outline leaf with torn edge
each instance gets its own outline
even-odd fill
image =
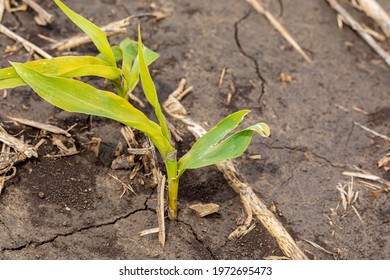
[[[226,139],[222,140],[223,138],[241,123],[244,117],[250,110],[241,110],[228,116],[197,141],[190,150],[178,161],[179,176],[187,169],[193,169],[215,164],[216,164],[225,160],[235,158],[241,155],[247,148],[252,138],[253,132],[257,132],[264,137],[268,137],[270,134],[270,130],[268,125],[264,123],[260,123],[250,126],[243,130],[237,132]]]

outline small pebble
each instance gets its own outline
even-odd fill
[[[43,199],[45,197],[45,193],[43,192],[38,192],[38,194],[39,198]]]

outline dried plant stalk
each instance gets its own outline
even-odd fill
[[[44,26],[48,24],[51,24],[54,20],[54,15],[53,15],[42,8],[39,4],[32,0],[23,0],[24,3],[31,7],[34,11],[38,13],[38,16],[34,18],[37,24],[40,25]]]
[[[349,25],[354,30],[360,35],[373,50],[378,53],[383,60],[390,66],[390,54],[385,51],[375,40],[372,36],[365,31],[364,27],[351,16],[336,0],[326,0],[332,8],[338,12],[343,18],[343,21]]]
[[[64,135],[68,137],[71,137],[71,134],[67,131],[63,129],[56,126],[42,123],[31,120],[25,119],[24,118],[8,117],[10,119],[16,122],[40,129],[46,131],[56,134],[60,134]]]
[[[100,28],[106,33],[107,36],[111,36],[127,32],[126,27],[134,18],[146,16],[153,16],[153,14],[146,13],[142,14],[130,16],[118,21],[112,22]],[[71,49],[91,42],[91,40],[88,36],[83,34],[80,34],[75,36],[59,41],[51,45],[49,49],[56,49],[60,51]]]
[[[4,0],[0,0],[0,21],[1,23],[4,14],[5,8]]]
[[[157,216],[159,228],[158,234],[160,243],[163,247],[165,244],[166,235],[165,233],[165,229],[164,208],[164,200],[165,202],[164,195],[165,187],[166,177],[162,175],[160,171],[157,171],[157,178],[158,182],[157,193]]]
[[[382,7],[374,0],[351,0],[354,5],[354,6],[363,11],[370,17],[375,20],[375,21],[381,28],[387,37],[390,37],[390,17]]]
[[[0,24],[0,32],[2,33],[13,40],[14,40],[22,44],[25,49],[29,52],[35,51],[34,52],[47,59],[52,59],[52,56],[37,46],[13,32],[6,27],[2,24]]]

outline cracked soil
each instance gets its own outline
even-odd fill
[[[182,101],[192,118],[210,128],[225,116],[239,109],[252,109],[246,124],[263,121],[270,125],[272,136],[265,140],[255,136],[246,154],[234,161],[238,170],[262,200],[274,211],[276,216],[311,259],[390,259],[390,211],[389,194],[384,194],[374,199],[370,198],[371,190],[356,179],[354,187],[360,194],[354,205],[362,217],[363,225],[353,210],[342,212],[337,184],[350,181],[342,172],[354,165],[388,180],[390,174],[377,167],[377,162],[389,149],[389,143],[357,127],[353,122],[358,122],[382,134],[389,135],[390,111],[390,70],[350,28],[338,29],[335,14],[325,1],[265,1],[271,11],[288,29],[313,60],[312,64],[305,62],[273,28],[265,18],[257,13],[243,0],[207,1],[173,0],[144,1],[138,0],[66,0],[66,4],[100,26],[130,15],[157,10],[168,16],[158,21],[151,17],[136,19],[127,27],[129,33],[109,38],[114,45],[126,37],[136,38],[137,23],[141,21],[145,45],[159,52],[161,56],[152,66],[152,72],[160,98],[164,102],[183,76],[195,90]],[[7,116],[21,117],[41,122],[51,122],[65,129],[77,123],[71,132],[81,153],[70,157],[52,158],[44,156],[56,150],[48,140],[38,151],[39,157],[17,165],[17,175],[8,181],[0,197],[0,259],[257,259],[283,255],[275,241],[260,224],[240,240],[228,240],[228,236],[245,216],[239,197],[227,184],[220,173],[213,167],[187,172],[182,179],[179,195],[179,215],[177,221],[167,221],[167,242],[163,249],[159,244],[156,235],[139,236],[140,231],[157,226],[156,209],[156,190],[142,170],[130,181],[128,170],[110,170],[117,142],[123,141],[120,131],[121,125],[105,119],[64,112],[43,101],[28,88],[19,88],[8,92],[7,98],[0,97],[0,121],[11,134],[22,132],[24,139],[36,145],[42,135],[38,130],[13,124],[7,120]],[[76,34],[77,30],[50,0],[39,1],[45,9],[56,15],[54,23],[46,27],[39,27],[33,22],[34,11],[6,13],[1,23],[44,49],[49,45],[38,34],[60,39]],[[6,54],[5,48],[15,42],[0,34],[0,67],[8,67],[8,61],[26,61],[32,58],[22,49]],[[220,211],[205,218],[197,218],[187,205],[196,202],[212,202],[220,205]],[[183,154],[194,141],[183,125],[173,122],[183,134],[184,141],[177,144],[178,153]],[[102,139],[98,158],[84,148],[92,136]],[[137,195],[127,193],[121,197],[122,186],[110,177],[110,172],[133,186]],[[94,47],[90,44],[71,50],[80,54],[96,55]],[[218,85],[222,68],[227,68],[222,87]],[[281,82],[281,73],[291,75],[292,82]],[[390,13],[390,1],[378,1]],[[313,246],[304,240],[314,242],[333,254]],[[353,107],[362,108],[368,115],[355,111]],[[106,86],[100,81],[93,81],[99,87]],[[255,160],[250,157],[261,153],[261,158]],[[143,98],[138,87],[134,93]],[[47,50],[53,55],[63,55],[58,52]],[[228,105],[227,98],[230,93],[232,97]]]

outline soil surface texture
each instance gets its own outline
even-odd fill
[[[133,19],[127,28],[128,32],[108,39],[115,45],[126,37],[137,39],[137,26],[141,22],[144,44],[162,55],[150,68],[161,102],[176,89],[181,77],[194,89],[182,102],[192,118],[209,129],[230,113],[243,109],[251,109],[244,125],[262,121],[269,123],[272,137],[266,139],[254,136],[251,144],[242,157],[234,160],[237,170],[271,210],[310,259],[390,259],[390,202],[388,192],[373,197],[373,190],[366,182],[385,188],[381,183],[354,178],[351,192],[358,193],[356,199],[344,209],[338,187],[351,185],[351,177],[343,175],[343,171],[368,172],[388,181],[390,174],[376,164],[389,152],[389,142],[363,129],[360,124],[384,135],[390,135],[390,69],[355,32],[346,26],[341,30],[337,27],[336,14],[325,0],[263,1],[271,13],[285,25],[314,63],[306,62],[272,26],[264,16],[258,13],[244,0],[195,1],[191,0],[88,0],[84,1],[64,0],[71,8],[101,26],[128,16],[154,12],[162,12],[166,17],[158,20],[150,15]],[[140,237],[140,232],[157,226],[156,208],[157,192],[146,167],[141,165],[137,174],[132,173],[135,163],[127,169],[111,169],[119,143],[126,144],[120,131],[123,126],[110,120],[65,112],[47,103],[27,87],[19,87],[0,96],[0,124],[10,133],[33,145],[45,140],[38,150],[39,158],[32,158],[16,165],[16,176],[6,182],[0,198],[0,259],[259,259],[283,255],[275,240],[258,221],[253,230],[240,239],[229,240],[228,236],[246,216],[240,199],[214,166],[186,172],[181,180],[177,221],[166,221],[166,246],[161,248],[156,233]],[[78,34],[79,30],[66,18],[52,1],[40,1],[43,8],[56,16],[54,22],[47,26],[35,25],[33,10],[5,13],[1,23],[54,56],[67,54],[82,55],[97,55],[95,47],[91,43],[65,52],[50,50],[50,43],[39,34],[58,40]],[[74,144],[79,154],[60,157],[51,134],[9,121],[8,116],[24,118],[68,129],[72,137],[66,145]],[[0,34],[0,68],[9,67],[8,61],[24,62],[35,58],[6,36]],[[182,135],[183,141],[176,144],[179,156],[185,153],[195,141],[185,126],[169,118]],[[199,202],[219,204],[219,212],[202,218],[197,217],[188,205]],[[101,138],[98,156],[89,148],[92,140]],[[114,90],[102,80],[91,79],[92,85],[109,90]],[[133,187],[135,194],[124,189],[110,174]],[[376,28],[371,20],[356,12],[356,16],[369,26]],[[137,87],[134,94],[145,102],[141,89]],[[390,13],[390,1],[378,1]],[[350,10],[351,6],[345,1],[338,1]],[[221,85],[220,78],[224,68],[225,74]],[[147,106],[148,116],[153,112]],[[390,49],[388,41],[383,47]],[[159,157],[160,168],[165,172]]]

